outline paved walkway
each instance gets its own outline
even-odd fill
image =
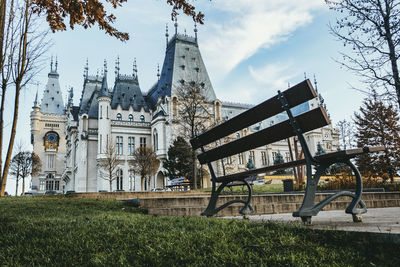
[[[368,209],[367,213],[363,214],[363,223],[353,223],[351,214],[347,214],[342,210],[326,211],[322,211],[316,216],[312,216],[312,226],[306,226],[315,229],[333,230],[354,231],[390,234],[396,234],[400,238],[400,207],[393,207],[389,208],[382,208]],[[249,216],[249,221],[274,221],[292,223],[302,225],[301,219],[293,217],[291,213],[285,213],[283,214],[277,214],[257,215]],[[223,217],[226,218],[235,218],[239,219],[243,218],[240,216],[235,217]]]

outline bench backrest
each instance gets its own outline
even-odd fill
[[[285,111],[277,95],[248,110],[196,137],[190,140],[193,149],[203,147],[220,139]],[[291,137],[296,135],[289,121],[288,119],[272,126],[235,140],[200,154],[198,158],[201,164],[208,163],[223,158],[227,157],[284,139]],[[291,108],[297,106],[318,96],[308,79],[282,92]],[[295,117],[296,120],[300,126],[303,133],[309,131],[328,125],[330,122],[326,112],[322,107],[320,107],[308,111]]]

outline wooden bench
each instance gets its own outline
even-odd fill
[[[362,220],[361,214],[366,212],[365,203],[361,200],[362,192],[362,179],[357,167],[349,160],[361,154],[378,151],[382,151],[384,147],[369,147],[340,151],[317,156],[312,156],[305,140],[303,133],[328,125],[330,121],[323,107],[318,107],[293,117],[291,109],[318,96],[308,79],[282,92],[278,91],[277,95],[221,124],[197,136],[190,140],[193,149],[201,149],[198,159],[201,164],[207,164],[210,171],[212,186],[211,198],[207,207],[200,215],[211,216],[233,203],[244,203],[239,213],[246,215],[254,212],[251,204],[252,188],[245,178],[254,175],[301,165],[306,165],[307,183],[303,202],[299,210],[294,212],[292,216],[301,217],[304,223],[311,223],[311,217],[317,215],[322,208],[338,197],[345,196],[352,197],[352,201],[346,209],[346,213],[352,214],[354,222]],[[233,174],[217,177],[213,168],[212,162],[240,153],[289,138],[296,135],[304,153],[304,159],[297,160],[277,165],[264,167]],[[315,195],[318,182],[321,176],[328,167],[335,163],[343,163],[349,165],[356,177],[356,189],[354,193],[347,191],[341,191],[323,200],[315,205]],[[230,142],[212,147],[217,141],[231,135],[236,132],[274,116],[285,111],[289,119]],[[233,200],[216,207],[217,201],[221,191],[229,184],[239,182],[245,184],[248,189],[248,196],[246,200],[240,199]],[[206,151],[206,146],[211,146],[211,148]],[[313,167],[315,167],[315,172],[313,175]]]

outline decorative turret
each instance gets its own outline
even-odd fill
[[[104,59],[104,73],[101,88],[97,98],[98,104],[98,150],[100,155],[106,152],[107,139],[110,135],[110,128],[111,130],[110,122],[111,124],[110,115],[111,109],[110,105],[111,103],[111,99],[107,83],[107,63]]]
[[[52,114],[64,114],[65,110],[64,109],[64,104],[60,87],[59,82],[59,75],[57,71],[58,65],[58,60],[56,60],[55,69],[53,69],[53,59],[51,59],[50,70],[48,74],[48,81],[43,96],[40,107],[41,113]]]
[[[107,82],[107,63],[105,59],[104,61],[104,73],[102,81],[102,85],[99,93],[98,98],[103,97],[110,97],[109,94]]]

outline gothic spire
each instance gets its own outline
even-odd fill
[[[137,78],[137,67],[136,58],[134,58],[133,67],[133,77],[136,78]]]
[[[196,43],[197,41],[197,34],[198,30],[197,29],[197,25],[195,21],[194,27],[195,39]]]
[[[50,70],[50,72],[53,72],[53,56],[51,56]]]
[[[84,69],[84,74],[83,75],[84,79],[87,79],[88,77],[88,71],[89,67],[88,63],[88,59],[87,57],[86,62]]]
[[[168,45],[168,40],[169,42],[168,38],[169,40],[168,27],[168,23],[166,23],[166,35],[165,33],[166,39],[166,48]]]
[[[120,61],[119,56],[118,56],[115,63],[115,74],[116,80],[119,76],[120,72]]]
[[[175,35],[177,35],[178,31],[178,26],[177,19],[175,16],[175,21],[174,25],[175,29]]]
[[[38,90],[37,90],[34,102],[34,107],[39,107],[38,102]]]
[[[55,69],[55,72],[57,72],[58,66],[58,56],[56,55]]]
[[[314,73],[314,84],[316,92],[318,93],[318,91],[317,82],[316,77]]]

